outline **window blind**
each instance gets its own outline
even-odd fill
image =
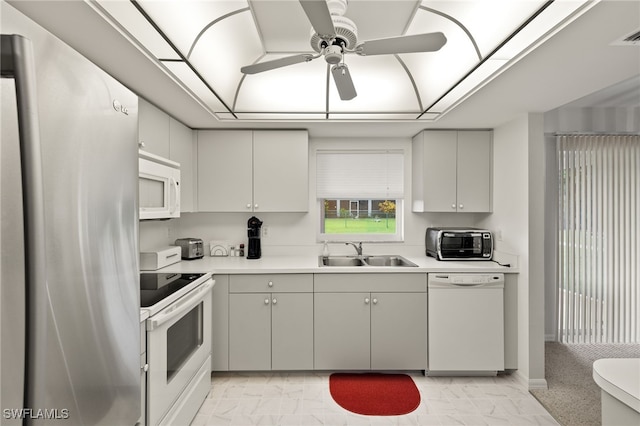
[[[559,339],[566,343],[639,343],[640,337],[640,136],[564,135],[557,137],[558,179],[559,184],[558,213],[558,272],[557,281],[558,299],[557,310]]]
[[[367,151],[361,150],[353,151],[317,151],[316,156],[316,191],[318,199],[336,198],[341,199],[402,199],[404,195],[404,154],[402,150]]]

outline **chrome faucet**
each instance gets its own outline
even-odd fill
[[[362,256],[362,242],[359,242],[357,246],[356,243],[352,242],[347,242],[344,244],[348,245],[352,245],[355,249],[357,253],[358,256]]]

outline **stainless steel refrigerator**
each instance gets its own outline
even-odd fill
[[[0,2],[2,43],[0,189],[1,226],[0,295],[1,424],[134,425],[140,416],[140,367],[137,178],[137,97],[107,74],[9,5]]]

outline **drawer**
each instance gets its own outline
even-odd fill
[[[315,292],[427,292],[427,273],[357,273],[341,274],[326,273],[324,274],[315,274],[314,282]]]
[[[313,292],[313,274],[273,274],[263,275],[246,274],[242,275],[229,275],[229,293],[259,293],[270,292],[274,293],[283,292],[291,292],[296,293],[309,292]]]

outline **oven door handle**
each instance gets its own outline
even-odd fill
[[[147,330],[151,331],[174,319],[182,316],[187,312],[199,304],[203,300],[203,296],[212,288],[215,282],[214,280],[209,279],[202,285],[169,307],[157,314],[147,320]]]

